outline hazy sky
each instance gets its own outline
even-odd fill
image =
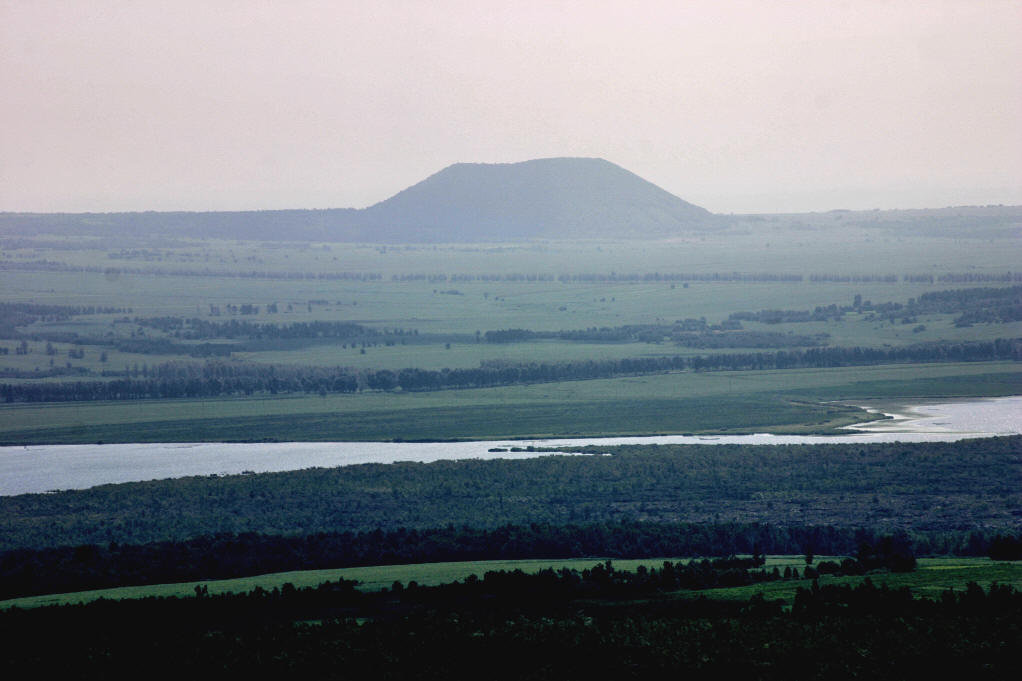
[[[359,207],[377,202],[454,162],[511,162],[550,156],[603,156],[687,200],[717,212],[761,212],[1022,203],[1022,0],[727,2],[391,1],[75,0],[0,0],[0,211],[192,210]]]

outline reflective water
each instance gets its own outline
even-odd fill
[[[887,412],[893,419],[863,424],[849,428],[859,431],[882,433],[988,433],[1003,434],[1019,432],[1022,419],[1022,397],[1014,397],[947,401],[931,401],[902,406],[889,407],[859,403],[855,404],[871,411]]]
[[[762,434],[726,436],[673,436],[427,443],[349,442],[135,444],[57,445],[0,448],[0,496],[64,489],[80,489],[102,484],[188,476],[280,471],[367,463],[422,462],[459,459],[526,458],[544,455],[529,451],[511,452],[511,448],[630,444],[800,444],[807,443],[952,441],[965,438],[1022,433],[1022,396],[896,406],[859,404],[864,407],[896,413],[896,419],[859,425],[855,434],[835,436],[806,436]]]

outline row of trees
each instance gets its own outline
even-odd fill
[[[620,343],[635,342],[656,343],[671,342],[685,347],[706,348],[764,348],[811,347],[825,345],[830,334],[799,335],[772,332],[744,331],[740,322],[733,318],[718,325],[708,325],[704,318],[680,320],[672,325],[655,324],[645,325],[628,325],[616,327],[596,327],[548,332],[517,328],[493,330],[484,333],[481,338],[487,343],[497,344],[518,343],[536,340],[555,340],[594,343]]]
[[[60,305],[28,303],[0,302],[0,320],[6,319],[9,315],[16,314],[30,315],[48,321],[63,321],[69,319],[73,316],[103,314],[114,314],[131,313],[131,308],[108,306],[78,305]]]
[[[827,306],[818,306],[813,310],[783,310],[771,309],[754,312],[736,312],[729,315],[729,319],[733,321],[751,321],[769,324],[813,322],[819,321],[840,320],[850,308],[842,308],[834,304]]]
[[[19,338],[17,328],[27,326],[40,321],[66,321],[75,316],[84,315],[107,314],[130,312],[131,308],[104,306],[81,306],[26,303],[0,302],[0,338]]]
[[[1022,282],[1022,272],[990,273],[946,273],[937,276],[937,281],[944,283],[1003,283]]]
[[[1022,272],[1005,272],[1001,273],[945,273],[936,275],[916,273],[912,274],[908,273],[900,276],[900,280],[907,283],[1013,283],[1022,282]],[[808,277],[811,282],[868,283],[895,283],[899,281],[899,276],[895,274],[871,275],[813,274]]]
[[[731,272],[561,273],[437,273],[392,274],[389,280],[398,282],[419,281],[432,283],[449,282],[527,282],[602,283],[705,282],[800,282],[804,281],[834,283],[896,283],[900,281],[915,283],[1003,283],[1022,282],[1022,272],[986,273],[904,274],[870,274],[848,275],[815,272],[807,277],[801,274],[761,272]],[[384,275],[378,272],[327,271],[316,272],[262,270],[243,271],[227,269],[203,268],[199,269],[152,267],[107,267],[80,265],[48,260],[33,260],[20,262],[0,261],[0,269],[26,271],[84,272],[110,275],[131,274],[158,276],[173,276],[247,278],[283,280],[383,281]]]
[[[731,331],[725,333],[678,334],[671,339],[681,346],[697,348],[760,348],[765,349],[791,347],[817,347],[826,345],[830,337],[828,333],[821,333],[809,335],[786,333],[750,331]]]
[[[828,282],[851,283],[896,283],[899,278],[896,274],[849,275],[830,273],[814,273],[809,276],[810,282]]]
[[[588,379],[678,371],[722,371],[815,368],[913,362],[956,362],[1022,359],[1022,339],[998,339],[993,341],[928,343],[901,347],[819,347],[759,352],[514,364],[503,362],[487,362],[476,368],[444,369],[359,370],[342,367],[318,367],[207,360],[204,364],[174,362],[155,366],[147,379],[122,378],[104,381],[51,382],[36,384],[0,384],[0,398],[7,402],[37,402],[211,397],[259,393],[351,393],[363,390],[428,391]],[[225,347],[210,343],[210,348]]]
[[[285,280],[381,281],[383,277],[382,273],[341,271],[337,272],[316,272],[256,270],[243,271],[227,269],[204,268],[198,269],[147,267],[108,267],[77,265],[52,260],[36,260],[22,262],[0,261],[0,270],[93,273],[115,276],[126,274],[154,276],[177,276]]]
[[[753,321],[770,324],[841,320],[847,312],[869,313],[892,321],[898,317],[911,320],[920,315],[931,314],[962,314],[955,322],[960,326],[981,322],[1007,322],[1022,319],[1022,286],[1015,287],[958,289],[922,293],[918,298],[909,299],[906,303],[890,302],[874,304],[870,301],[863,301],[861,295],[856,295],[852,306],[818,306],[812,310],[786,310],[768,309],[755,312],[736,312],[729,315],[729,320],[740,321]]]
[[[300,339],[314,338],[357,339],[385,336],[417,336],[417,330],[393,329],[379,329],[351,322],[337,321],[312,321],[281,324],[251,322],[234,319],[227,321],[214,321],[206,319],[166,316],[162,317],[134,318],[134,324],[155,329],[182,339],[192,340],[203,339],[235,339],[239,338],[256,339]]]

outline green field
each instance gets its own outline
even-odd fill
[[[395,580],[406,584],[412,580],[423,586],[433,586],[462,580],[473,574],[481,577],[486,571],[517,570],[534,573],[546,568],[582,570],[592,568],[603,558],[559,560],[501,560],[381,566],[288,572],[233,579],[117,588],[19,598],[0,602],[0,609],[15,607],[25,608],[90,602],[101,598],[118,600],[152,597],[189,597],[194,595],[196,586],[206,586],[210,595],[247,592],[259,587],[269,590],[289,583],[299,588],[317,586],[324,582],[342,579],[359,581],[359,590],[374,591],[390,587]],[[995,562],[985,558],[921,558],[914,573],[876,573],[869,576],[876,585],[885,584],[892,588],[909,587],[916,596],[934,598],[947,589],[964,589],[969,582],[975,582],[984,588],[994,583],[1022,588],[1022,563]],[[745,600],[759,592],[769,599],[792,600],[798,587],[807,588],[813,580],[788,580],[747,586],[676,593],[674,597],[699,597]],[[677,557],[640,559],[612,560],[615,569],[633,571],[642,565],[649,568],[660,567],[665,560],[678,561]],[[805,567],[804,556],[768,556],[766,569],[792,567],[801,570]],[[864,577],[837,577],[825,575],[819,578],[819,584],[858,584]],[[836,557],[818,556],[815,561],[834,560]]]
[[[811,274],[883,275],[887,274],[1002,273],[1016,269],[1017,240],[951,239],[944,237],[895,238],[869,232],[772,231],[764,226],[762,236],[748,233],[709,235],[664,242],[546,242],[530,244],[377,246],[354,244],[268,244],[257,242],[195,241],[181,248],[158,248],[159,258],[111,259],[121,248],[75,250],[34,248],[3,250],[0,265],[45,260],[98,269],[93,272],[25,271],[0,268],[0,288],[6,301],[132,307],[132,316],[209,316],[209,304],[293,302],[293,312],[257,315],[257,321],[351,320],[372,325],[414,327],[424,332],[468,334],[497,328],[572,329],[704,317],[715,323],[735,311],[782,307],[800,309],[832,304],[849,304],[856,293],[875,303],[907,300],[923,292],[963,286],[901,282],[811,282]],[[453,281],[453,275],[626,275],[657,273],[758,273],[803,275],[802,282],[665,282]],[[213,276],[218,272],[328,274],[347,272],[381,274],[381,281]],[[954,333],[943,320],[934,318],[917,340],[930,340]],[[118,272],[118,267],[175,272],[205,272],[207,276],[176,276]],[[446,274],[447,281],[392,281],[392,277]],[[913,339],[910,329],[885,330],[882,343],[906,333]],[[65,238],[51,241],[57,246],[68,245]],[[842,334],[840,324],[827,332]],[[325,301],[308,309],[308,301]]]
[[[869,419],[861,409],[822,403],[836,400],[899,397],[969,397],[1013,395],[1022,391],[1022,365],[1010,362],[952,364],[914,364],[777,371],[682,373],[439,392],[237,398],[214,400],[164,400],[0,406],[0,442],[21,443],[255,440],[263,439],[290,440],[495,439],[533,437],[743,432],[836,433],[838,427]]]

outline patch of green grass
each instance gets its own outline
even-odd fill
[[[592,401],[560,404],[544,402],[416,408],[387,411],[352,411],[341,414],[326,412],[299,414],[187,419],[101,425],[82,425],[3,433],[3,439],[14,442],[115,442],[238,441],[265,439],[285,441],[361,440],[490,439],[610,435],[639,435],[692,432],[820,431],[862,420],[860,409],[800,403],[774,398],[719,395],[711,398],[637,399],[616,402]]]
[[[989,397],[1008,396],[1022,393],[1022,366],[1008,365],[1005,371],[995,373],[972,375],[945,375],[925,376],[909,379],[903,377],[855,381],[840,389],[840,399],[861,398],[889,398],[902,400],[912,398]],[[826,398],[829,393],[814,388],[793,391],[789,393]]]
[[[268,590],[289,583],[300,588],[317,586],[323,582],[343,579],[359,581],[359,590],[374,591],[390,587],[394,581],[408,582],[415,581],[422,586],[433,586],[461,580],[473,574],[482,577],[487,571],[516,570],[532,573],[548,568],[584,570],[604,561],[599,558],[559,559],[500,560],[431,563],[285,572],[234,579],[113,588],[71,593],[24,597],[0,602],[0,608],[17,607],[23,608],[88,602],[104,598],[121,600],[150,597],[185,597],[194,595],[196,585],[206,585],[210,594],[243,593],[261,587]],[[660,567],[665,560],[676,561],[681,559],[675,558],[612,560],[617,569],[633,571],[639,566]]]
[[[259,587],[269,590],[290,583],[299,588],[314,587],[324,582],[345,579],[358,581],[360,591],[375,591],[390,587],[395,580],[406,584],[412,580],[426,587],[462,580],[473,574],[480,577],[488,571],[517,570],[534,573],[547,568],[585,570],[606,559],[589,558],[585,559],[547,559],[452,562],[284,572],[235,579],[124,587],[69,593],[24,597],[0,602],[0,609],[12,607],[27,608],[90,602],[102,598],[117,600],[151,597],[188,597],[194,595],[196,586],[205,585],[210,594],[243,593]],[[917,570],[910,573],[875,573],[868,576],[877,585],[885,584],[892,588],[909,587],[917,597],[935,598],[949,588],[961,590],[971,581],[985,588],[995,582],[1022,589],[1022,562],[998,562],[983,558],[956,558],[919,558]],[[738,587],[679,592],[673,595],[679,598],[707,597],[713,599],[746,600],[760,592],[768,599],[793,601],[797,588],[810,588],[813,580],[789,580]],[[666,558],[614,559],[612,563],[616,569],[634,572],[640,565],[657,569],[666,561],[687,561],[692,559]],[[802,556],[788,555],[767,557],[766,569],[792,567],[801,570],[806,566]],[[822,576],[819,584],[858,584],[865,578]],[[821,555],[817,561],[838,559]]]

